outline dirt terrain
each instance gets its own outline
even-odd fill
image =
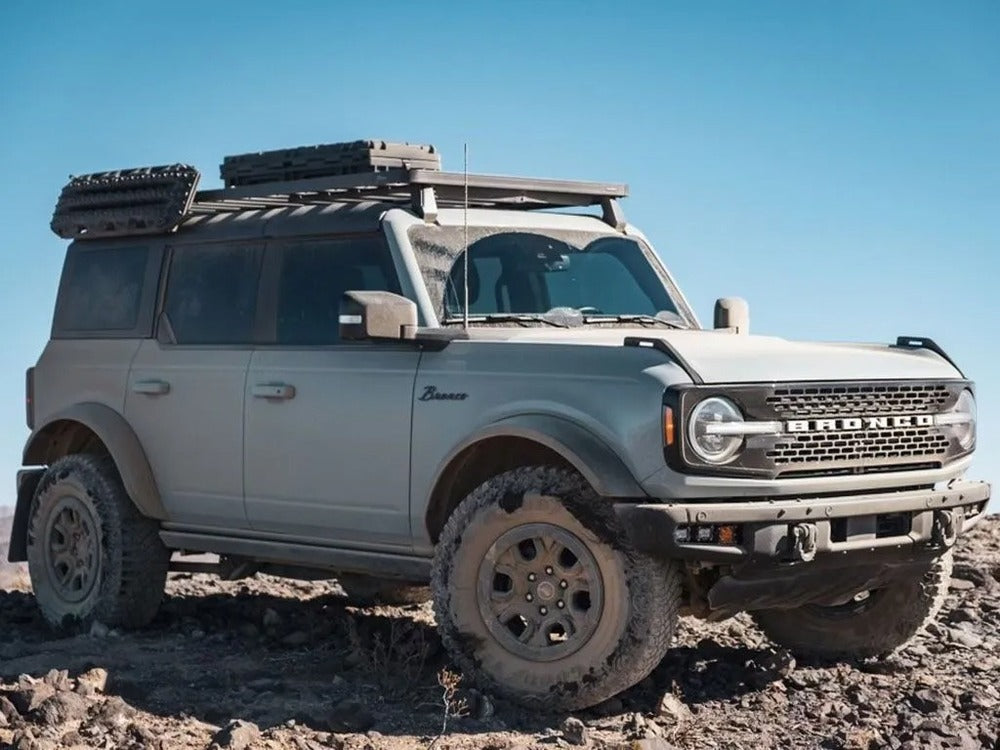
[[[1000,748],[1000,518],[992,517],[961,544],[948,601],[938,622],[905,651],[884,662],[804,663],[771,646],[744,616],[713,625],[685,619],[674,649],[650,678],[616,699],[574,716],[541,714],[496,702],[468,687],[452,672],[433,628],[429,606],[359,609],[347,606],[336,583],[302,583],[266,577],[223,583],[202,575],[172,574],[164,607],[152,626],[142,633],[124,634],[99,626],[73,637],[57,637],[42,625],[23,577],[8,570],[7,584],[23,590],[0,592],[0,747],[45,750],[60,747],[115,748],[350,748],[538,748],[578,746],[648,748]]]

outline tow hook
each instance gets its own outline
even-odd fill
[[[932,538],[934,543],[947,549],[953,546],[958,536],[958,528],[956,518],[954,512],[950,510],[940,510],[935,512],[933,524]]]
[[[815,524],[803,523],[793,527],[792,532],[792,555],[793,559],[807,562],[813,560],[816,554],[817,542],[817,529]]]

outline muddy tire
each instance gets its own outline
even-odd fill
[[[926,570],[911,578],[898,580],[880,589],[860,595],[846,604],[831,607],[808,605],[792,609],[763,610],[753,613],[754,620],[771,640],[797,654],[823,658],[862,658],[888,655],[903,646],[926,627],[938,613],[947,594],[953,562],[952,552],[948,552],[929,563]]]
[[[666,653],[675,631],[681,594],[680,575],[674,564],[644,556],[631,548],[608,500],[600,499],[578,474],[558,467],[525,467],[500,474],[468,495],[454,511],[441,534],[433,565],[432,588],[436,618],[443,641],[462,673],[483,689],[539,710],[572,710],[594,705],[639,682],[652,671]]]
[[[162,599],[170,555],[158,536],[159,523],[141,515],[126,493],[115,465],[110,458],[90,455],[73,455],[55,461],[42,477],[31,504],[27,536],[29,573],[36,600],[46,621],[58,628],[86,628],[95,620],[112,627],[135,628],[145,625],[153,618]]]
[[[430,587],[397,583],[363,575],[343,574],[337,578],[337,582],[344,591],[350,603],[359,606],[376,606],[380,605],[403,606],[422,603],[431,600]]]

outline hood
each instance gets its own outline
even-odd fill
[[[588,329],[546,329],[472,328],[469,335],[475,340],[502,340],[512,342],[622,347],[626,336],[665,340],[706,383],[740,383],[794,381],[848,380],[957,379],[963,377],[949,362],[930,350],[898,348],[877,344],[798,342],[767,336],[739,335],[721,331],[689,330],[596,328]]]

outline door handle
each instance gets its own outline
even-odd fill
[[[168,382],[156,380],[133,381],[132,388],[133,392],[141,394],[152,395],[166,395],[170,390],[170,386]]]
[[[252,393],[255,398],[261,398],[271,400],[286,400],[294,398],[296,391],[294,386],[281,383],[276,383],[272,384],[257,384],[252,388]]]

